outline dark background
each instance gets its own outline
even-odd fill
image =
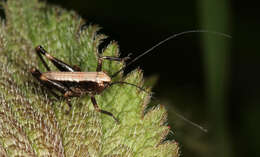
[[[157,1],[151,0],[133,0],[129,1],[117,0],[62,0],[50,0],[46,2],[59,5],[70,10],[75,10],[90,23],[99,25],[103,28],[101,32],[109,35],[111,40],[118,41],[122,57],[132,52],[134,57],[165,38],[175,33],[193,29],[206,29],[226,33],[233,37],[230,39],[208,33],[198,33],[183,35],[164,44],[135,63],[128,71],[138,66],[142,68],[146,77],[150,78],[155,75],[159,78],[154,88],[155,97],[169,109],[169,124],[174,132],[167,138],[174,139],[180,143],[182,156],[204,157],[213,156],[260,156],[258,149],[260,145],[260,128],[258,124],[260,110],[259,55],[258,39],[260,34],[259,7],[259,3],[231,0],[184,0],[180,1],[168,0]],[[206,128],[210,131],[205,133],[185,122],[176,116],[175,111]]]

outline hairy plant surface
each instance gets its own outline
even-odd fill
[[[72,98],[72,107],[70,111],[67,102],[58,100],[49,93],[47,89],[40,84],[30,73],[30,69],[34,67],[39,68],[42,72],[46,71],[34,51],[34,46],[41,45],[47,49],[49,53],[71,65],[76,65],[80,67],[82,71],[96,71],[97,61],[98,46],[106,36],[102,34],[97,34],[100,28],[95,25],[90,25],[83,30],[79,29],[81,24],[85,22],[74,12],[64,10],[56,6],[52,6],[41,3],[36,0],[9,0],[3,4],[6,16],[6,20],[1,19],[0,40],[0,156],[65,156],[69,157],[76,156],[124,157],[128,156],[163,157],[174,157],[178,156],[178,146],[176,142],[164,140],[169,131],[169,127],[165,125],[166,119],[166,109],[161,105],[145,111],[150,98],[148,94],[139,90],[135,87],[127,85],[115,85],[105,90],[101,95],[97,95],[96,98],[100,108],[112,112],[120,121],[119,125],[110,117],[95,111],[88,95],[80,98]],[[139,86],[143,86],[143,78],[141,70],[135,70],[124,77],[121,74],[112,80],[115,81],[121,80],[135,84]],[[104,61],[103,70],[110,75],[120,69],[123,65],[123,63]],[[115,42],[111,42],[103,51],[102,55],[111,56],[119,56],[118,46]],[[58,71],[55,67],[48,62],[49,65],[53,71]]]

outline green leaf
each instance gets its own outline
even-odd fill
[[[62,9],[56,6],[52,6],[41,3],[36,0],[9,0],[3,4],[6,15],[6,20],[1,20],[0,39],[0,156],[104,156],[108,157],[117,156],[164,156],[178,156],[178,144],[174,141],[166,141],[165,138],[169,132],[169,128],[165,125],[166,121],[166,111],[164,107],[160,105],[146,111],[150,96],[146,93],[133,86],[122,84],[114,85],[104,90],[102,94],[95,96],[97,100],[99,107],[113,113],[120,121],[119,125],[111,117],[95,111],[88,95],[80,98],[73,98],[71,101],[72,107],[70,110],[66,101],[55,99],[38,81],[34,79],[30,72],[31,68],[36,67],[42,72],[46,71],[34,51],[34,47],[41,44],[50,54],[71,65],[76,65],[80,67],[82,71],[96,71],[97,62],[98,46],[106,36],[97,32],[101,29],[96,25],[89,25],[85,30],[79,30],[80,26],[84,21],[75,12]],[[124,77],[121,73],[112,81],[125,81],[139,86],[143,86],[143,77],[140,69],[136,69]],[[103,70],[110,75],[119,70],[123,65],[123,63],[104,61]],[[119,56],[119,50],[116,42],[111,42],[103,51],[102,55],[109,56]],[[58,70],[48,61],[48,64],[54,72]]]

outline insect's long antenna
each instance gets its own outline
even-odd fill
[[[175,115],[184,121],[188,123],[197,128],[206,133],[208,132],[208,130],[204,128],[200,125],[186,118],[180,114],[174,111],[173,111]]]
[[[126,82],[120,81],[116,82],[112,82],[111,84],[108,85],[111,86],[117,84],[125,84],[133,86],[137,88],[142,91],[143,91],[148,94],[150,94],[152,93],[145,90],[145,89],[134,84]]]
[[[208,132],[208,130],[204,128],[200,125],[186,118],[180,114],[176,112],[174,112],[175,115],[187,123],[188,123],[197,128],[206,133]],[[146,93],[150,95],[153,93],[147,91],[143,88],[131,83],[119,81],[118,82],[114,82],[108,85],[111,86],[117,84],[125,84],[133,86]]]
[[[174,112],[175,115],[186,122],[197,128],[206,133],[208,132],[208,130],[204,128],[200,125],[186,118],[180,114],[176,112]],[[111,86],[117,84],[125,84],[133,86],[146,93],[150,95],[152,95],[152,93],[147,91],[143,88],[131,83],[120,81],[116,82],[114,82],[109,84],[109,86]]]
[[[190,30],[186,31],[174,34],[159,42],[147,50],[146,51],[135,58],[128,63],[118,71],[116,72],[111,76],[112,78],[116,76],[127,67],[142,57],[156,48],[166,42],[177,37],[185,34],[194,33],[209,33],[222,36],[228,38],[233,38],[229,35],[224,33],[212,31],[206,30]]]

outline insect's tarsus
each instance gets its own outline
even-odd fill
[[[233,38],[229,35],[224,33],[214,31],[206,30],[189,30],[187,31],[186,31],[174,34],[170,36],[159,42],[141,54],[132,60],[119,70],[113,74],[112,74],[111,78],[115,77],[116,76],[127,67],[145,55],[161,45],[166,42],[177,37],[185,34],[196,33],[208,33],[217,35],[222,36],[228,38]]]

